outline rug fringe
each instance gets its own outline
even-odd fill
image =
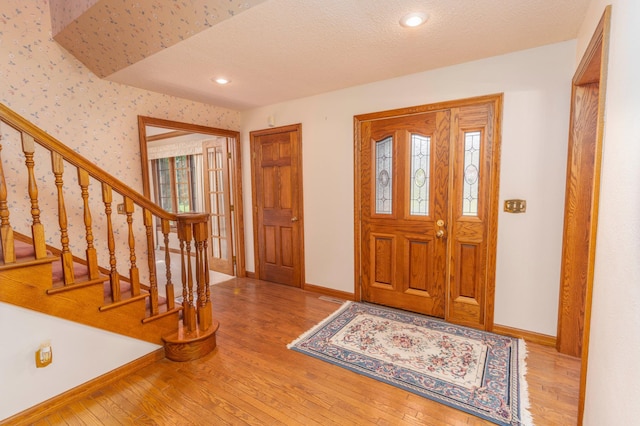
[[[327,323],[331,321],[338,315],[343,311],[349,307],[353,302],[346,301],[343,305],[330,315],[319,323],[299,336],[299,337],[287,345],[287,348],[290,349],[301,340],[316,332],[320,328],[321,328]]]
[[[534,426],[533,419],[530,410],[528,384],[526,380],[527,368],[526,360],[527,356],[527,349],[525,339],[518,339],[518,354],[520,397],[520,421],[523,426]]]

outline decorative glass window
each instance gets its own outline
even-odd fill
[[[464,155],[463,195],[462,216],[478,216],[478,202],[481,150],[481,131],[465,132],[464,145],[465,150]]]
[[[411,174],[410,215],[428,216],[429,212],[430,164],[430,137],[412,134],[411,141]]]
[[[376,179],[376,188],[375,192],[376,204],[375,210],[376,214],[392,214],[392,190],[393,156],[392,152],[393,142],[393,138],[390,136],[380,141],[377,141],[375,145],[376,165],[375,173]]]

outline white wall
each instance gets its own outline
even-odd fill
[[[0,350],[0,420],[4,419],[88,381],[147,354],[160,347],[150,343],[89,327],[4,303],[0,303],[0,334],[3,339],[3,350]],[[53,349],[53,362],[45,368],[35,368],[35,353],[44,341],[50,341]]]
[[[250,181],[249,131],[267,128],[267,117],[274,116],[277,126],[302,122],[306,283],[352,293],[354,289],[353,198],[353,116],[358,114],[504,92],[500,199],[522,198],[527,200],[527,213],[518,215],[499,213],[495,323],[551,335],[556,335],[558,293],[564,199],[570,90],[570,83],[575,65],[575,40],[548,46],[360,86],[247,111],[242,114],[242,127],[247,263],[247,270],[254,270]]]
[[[640,354],[640,191],[637,186],[640,181],[640,87],[638,81],[640,75],[640,3],[636,0],[593,0],[579,34],[577,56],[581,58],[607,2],[612,4],[610,51],[606,95],[604,139],[596,255],[584,420],[584,425],[627,425],[638,424],[640,417],[640,371],[638,365]]]

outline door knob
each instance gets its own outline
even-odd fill
[[[436,237],[439,238],[443,238],[445,233],[444,230],[441,229],[436,232]]]
[[[297,222],[299,219],[296,217],[292,217],[291,220],[291,222]]]

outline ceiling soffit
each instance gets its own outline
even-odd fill
[[[189,0],[177,1],[155,0],[139,0],[135,2],[128,0],[81,0],[70,2],[66,0],[50,0],[50,6],[54,39],[99,77],[104,78],[143,59],[251,8],[266,0]]]

